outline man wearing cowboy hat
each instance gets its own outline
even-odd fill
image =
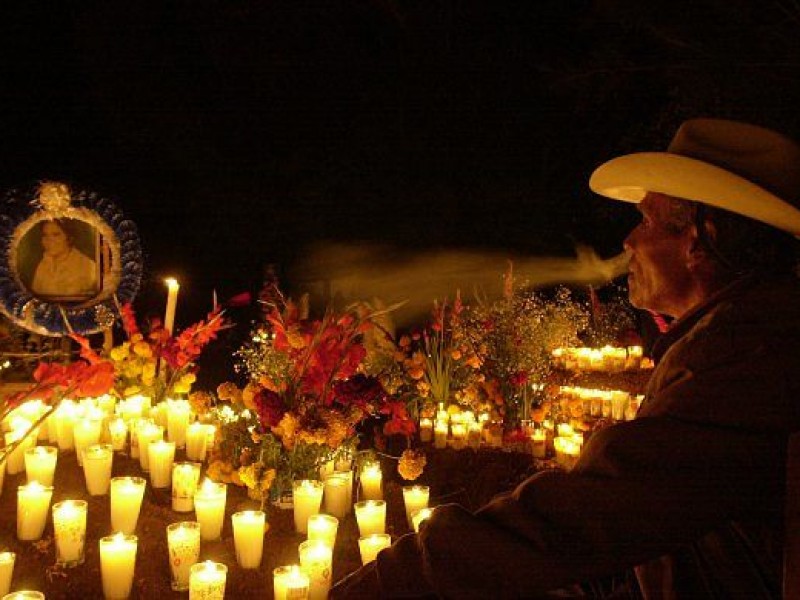
[[[800,283],[794,271],[795,236],[800,236],[800,147],[780,134],[750,124],[699,118],[683,124],[665,153],[638,153],[611,160],[594,171],[589,186],[600,195],[637,204],[643,219],[623,243],[630,255],[629,288],[632,304],[673,317],[671,328],[654,349],[655,368],[637,419],[602,429],[590,438],[573,470],[540,472],[473,514],[453,504],[437,508],[418,535],[404,536],[374,562],[333,588],[333,597],[533,598],[584,592],[588,583],[633,570],[625,591],[651,598],[780,598],[785,450],[788,435],[800,427]]]

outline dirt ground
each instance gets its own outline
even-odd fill
[[[41,542],[21,542],[16,539],[17,486],[25,483],[25,475],[6,476],[0,503],[0,549],[18,553],[10,591],[32,589],[44,592],[48,600],[102,598],[98,539],[110,534],[110,496],[91,497],[86,491],[83,472],[78,466],[74,453],[61,453],[58,458],[52,503],[67,499],[83,499],[88,501],[85,563],[72,569],[56,569],[52,521],[50,517]],[[530,455],[492,450],[435,450],[427,448],[429,465],[417,483],[431,486],[431,506],[456,501],[470,508],[476,508],[496,494],[513,486],[535,470]],[[239,568],[236,563],[230,515],[239,510],[258,508],[239,487],[229,486],[225,522],[220,542],[202,542],[200,559],[222,562],[228,566],[226,596],[232,598],[271,598],[273,594],[272,571],[275,567],[299,562],[298,546],[306,537],[294,532],[292,511],[269,506],[268,518],[270,526],[265,538],[263,559],[260,569],[248,570]],[[137,527],[138,549],[132,597],[142,599],[187,597],[188,593],[179,593],[171,591],[167,549],[166,526],[174,522],[194,519],[194,513],[172,512],[169,491],[153,490],[148,484]],[[402,497],[402,486],[408,484],[397,476],[395,460],[383,458],[384,496],[387,501],[387,531],[395,538],[408,532]],[[334,582],[360,566],[357,523],[352,513],[340,525],[333,560]],[[138,461],[118,453],[114,456],[113,475],[142,475]]]

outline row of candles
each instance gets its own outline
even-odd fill
[[[634,419],[645,396],[618,390],[603,390],[571,386],[560,386],[559,391],[559,401],[568,404],[576,401],[581,403],[584,416],[610,418],[616,421],[625,421]]]
[[[477,449],[483,443],[491,447],[502,447],[503,432],[501,423],[490,422],[488,413],[483,413],[476,417],[473,411],[465,411],[452,414],[440,403],[435,419],[422,417],[419,422],[420,440],[425,443],[433,441],[434,447],[440,449],[451,447],[457,450],[467,448]]]
[[[620,372],[628,370],[637,370],[647,365],[643,355],[643,348],[639,346],[618,347],[607,346],[600,348],[577,347],[559,348],[552,351],[552,355],[555,367],[572,371],[585,371]]]

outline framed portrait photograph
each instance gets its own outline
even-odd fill
[[[1,199],[4,218],[0,220],[0,240],[6,240],[0,247],[0,311],[17,325],[35,333],[55,337],[75,333],[86,334],[110,329],[118,317],[119,306],[132,300],[138,290],[142,272],[142,258],[137,229],[133,222],[125,218],[115,203],[93,192],[73,189],[61,182],[44,181],[30,188],[9,190]]]
[[[97,296],[103,287],[102,235],[88,222],[72,218],[57,218],[40,221],[21,238],[17,250],[17,262],[16,269],[22,283],[33,296],[57,302],[81,302]]]

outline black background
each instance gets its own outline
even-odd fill
[[[789,1],[679,0],[667,3],[632,0],[485,0],[263,0],[212,2],[4,2],[0,15],[0,182],[4,189],[44,179],[63,180],[114,199],[139,226],[147,268],[140,298],[143,310],[162,311],[165,294],[162,277],[175,274],[183,285],[177,325],[185,326],[209,308],[212,288],[223,298],[258,285],[262,263],[290,264],[315,240],[378,241],[409,250],[462,247],[506,250],[532,255],[570,255],[576,242],[590,244],[604,257],[616,252],[633,219],[630,208],[593,197],[585,184],[594,166],[618,153],[663,148],[682,119],[702,115],[742,118],[800,136],[800,9]]]

